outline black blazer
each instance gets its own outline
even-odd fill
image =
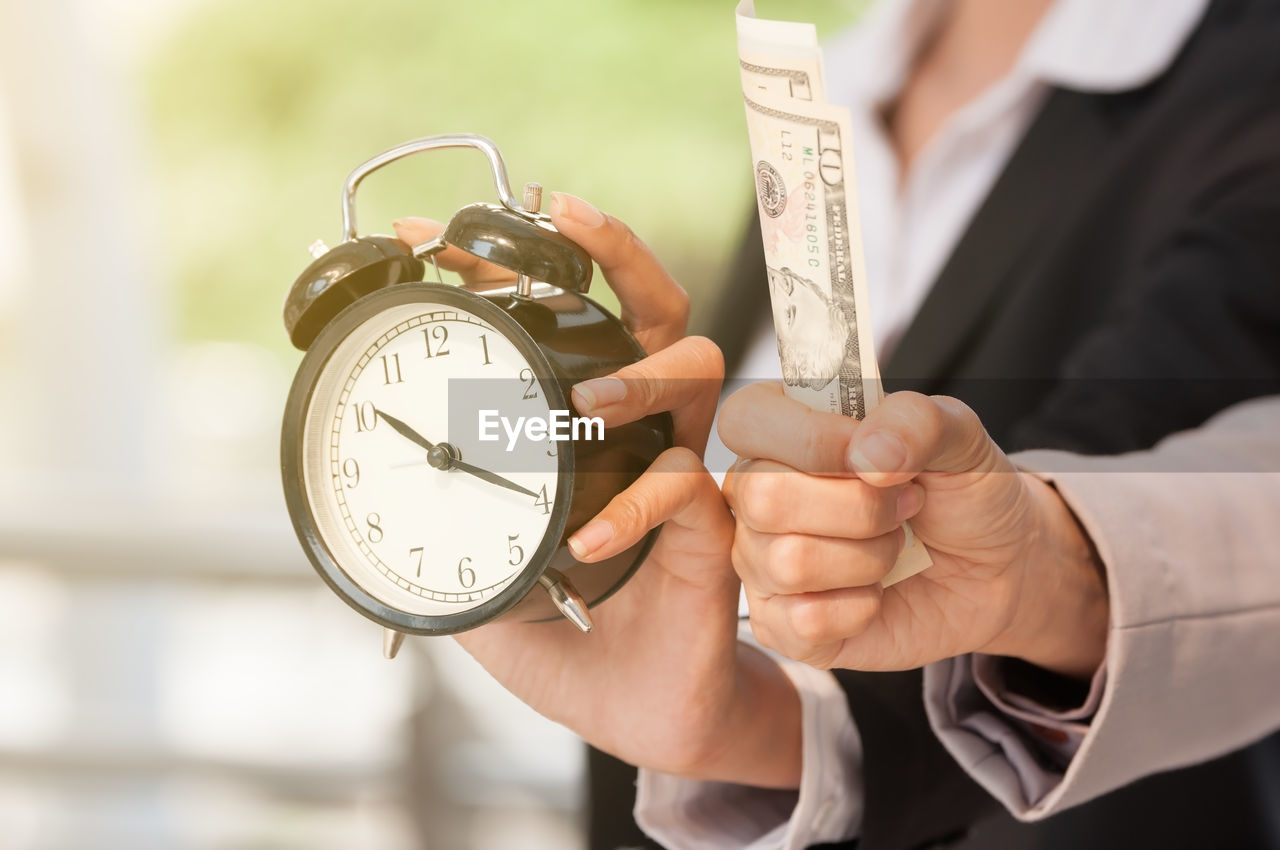
[[[1237,400],[1280,391],[1280,4],[1271,0],[1217,0],[1169,72],[1142,90],[1116,95],[1054,92],[973,221],[883,370],[887,388],[956,395],[974,407],[996,441],[1009,450],[1046,447],[1101,454],[1146,448],[1173,431],[1193,427]],[[1208,764],[1155,776],[1035,825],[1018,825],[957,767],[928,728],[920,696],[920,671],[897,674],[838,673],[863,740],[866,807],[860,850],[941,846],[1014,850],[1021,848],[1280,848],[1280,734]],[[754,294],[753,317],[765,312],[767,295],[760,239],[749,231],[737,264],[735,302]],[[715,332],[731,363],[740,355],[751,323],[724,313]]]
[[[1194,427],[1234,401],[1280,391],[1280,1],[1216,0],[1169,72],[1141,90],[1111,96],[1056,90],[1048,100],[955,250],[915,319],[882,369],[887,388],[956,395],[974,407],[996,441],[1008,450],[1049,447],[1099,454],[1146,448],[1173,431]],[[860,850],[948,846],[1017,850],[1021,848],[1280,848],[1280,735],[1205,765],[1154,776],[1036,825],[1017,825],[947,754],[929,728],[922,705],[920,671],[890,674],[838,673],[863,740],[866,807]],[[733,367],[768,303],[759,228],[752,223],[729,277],[732,287],[710,330]]]

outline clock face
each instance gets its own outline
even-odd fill
[[[465,614],[490,603],[520,582],[557,544],[564,525],[563,512],[556,509],[565,444],[535,430],[510,429],[516,422],[551,419],[552,401],[534,363],[498,328],[489,311],[466,308],[477,296],[430,297],[425,300],[391,304],[362,321],[341,339],[321,368],[301,421],[302,486],[319,536],[338,568],[366,593],[395,610],[429,618]]]

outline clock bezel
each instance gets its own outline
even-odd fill
[[[477,606],[452,614],[434,616],[404,612],[366,592],[342,567],[321,536],[305,484],[302,434],[314,389],[338,347],[355,329],[385,310],[411,303],[442,303],[473,314],[502,334],[530,364],[552,409],[569,409],[556,371],[536,340],[522,325],[488,299],[459,287],[428,282],[410,282],[393,285],[364,296],[341,311],[315,338],[299,366],[287,399],[282,430],[281,468],[287,508],[297,536],[313,567],[330,588],[351,607],[378,624],[403,632],[424,635],[447,635],[469,630],[497,618],[519,603],[529,593],[562,544],[573,495],[575,459],[572,441],[560,442],[557,454],[557,488],[550,519],[538,547],[509,586]]]

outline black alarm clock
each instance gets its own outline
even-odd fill
[[[592,629],[589,609],[618,589],[641,563],[656,537],[657,529],[626,551],[596,564],[579,563],[567,549],[566,538],[636,479],[673,440],[667,413],[606,430],[573,409],[569,389],[578,382],[609,374],[646,354],[619,319],[586,295],[592,275],[592,259],[540,213],[541,188],[528,183],[522,200],[515,199],[497,146],[482,136],[463,134],[421,138],[385,151],[352,171],[342,191],[344,240],[332,249],[313,244],[314,261],[291,286],[283,316],[292,344],[306,352],[287,398],[281,441],[281,468],[287,508],[302,546],[319,575],[347,604],[384,627],[384,653],[393,658],[406,634],[447,635],[502,618],[541,620],[564,616],[584,631]],[[477,149],[488,158],[500,204],[476,203],[456,211],[439,237],[412,247],[390,236],[357,236],[354,199],[359,183],[373,171],[413,153],[456,147]],[[479,292],[423,279],[427,260],[450,245],[512,271],[511,286]]]

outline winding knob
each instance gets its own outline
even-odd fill
[[[524,185],[523,196],[523,208],[528,213],[536,213],[540,211],[542,199],[543,187],[538,182],[528,182]]]

